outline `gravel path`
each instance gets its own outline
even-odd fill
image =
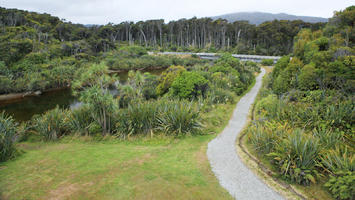
[[[208,144],[207,155],[213,171],[220,183],[235,199],[242,200],[264,200],[285,199],[280,195],[271,189],[265,184],[252,172],[246,167],[239,157],[236,152],[235,142],[238,135],[246,124],[250,108],[262,84],[262,78],[266,72],[263,68],[261,74],[256,79],[255,86],[243,97],[240,100],[227,127],[223,131],[223,132]]]

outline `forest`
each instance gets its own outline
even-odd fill
[[[30,52],[44,52],[48,53],[53,57],[57,57],[70,56],[80,54],[86,54],[91,55],[109,51],[116,48],[119,44],[139,45],[147,47],[153,50],[192,51],[200,51],[215,52],[220,50],[243,54],[282,55],[291,53],[292,49],[293,39],[302,28],[309,28],[313,30],[320,30],[324,25],[324,23],[306,23],[300,20],[290,21],[285,20],[266,22],[257,26],[250,24],[246,21],[238,21],[231,23],[221,19],[215,20],[208,18],[201,18],[183,19],[166,23],[162,20],[155,20],[141,21],[136,23],[130,22],[123,22],[119,24],[108,23],[107,25],[89,25],[75,24],[61,20],[48,14],[43,14],[13,9],[0,8],[0,19],[2,48],[0,54],[5,64],[9,65],[21,59]],[[7,52],[13,52],[8,55]]]
[[[130,22],[123,22],[119,24],[114,24],[86,26],[79,24],[73,24],[47,14],[42,14],[14,9],[0,8],[0,94],[48,90],[52,88],[60,88],[69,85],[72,80],[75,69],[105,60],[111,70],[127,70],[135,68],[160,67],[168,68],[172,63],[163,58],[146,55],[148,51],[182,51],[205,52],[225,52],[245,54],[278,55],[285,55],[290,53],[292,49],[293,39],[302,28],[309,28],[313,31],[318,30],[323,27],[325,23],[307,23],[300,21],[278,21],[266,22],[256,26],[244,21],[237,21],[231,24],[224,20],[214,20],[207,18],[199,19],[195,18],[172,21],[166,24],[163,20],[151,20],[134,23]],[[146,48],[135,55],[120,54],[122,47],[139,45]],[[64,76],[57,76],[60,72]]]

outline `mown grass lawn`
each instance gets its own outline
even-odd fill
[[[220,105],[204,116],[207,132],[214,132],[214,134],[194,136],[188,136],[181,138],[165,137],[161,136],[137,138],[127,141],[118,141],[113,139],[106,141],[95,141],[89,138],[87,142],[82,138],[77,139],[67,138],[55,143],[21,143],[17,146],[25,152],[14,160],[0,164],[0,199],[232,199],[220,185],[210,169],[206,154],[207,143],[219,133],[227,123],[235,105]]]

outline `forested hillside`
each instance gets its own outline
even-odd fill
[[[231,52],[249,54],[278,55],[284,55],[290,53],[292,49],[293,37],[303,28],[310,28],[314,31],[319,29],[325,24],[321,23],[312,24],[301,21],[278,21],[266,22],[257,26],[250,24],[245,21],[237,21],[233,23],[229,23],[225,20],[218,20],[214,21],[209,18],[201,18],[183,19],[166,23],[162,20],[155,20],[141,21],[136,23],[130,22],[123,22],[119,24],[114,24],[110,23],[103,26],[86,26],[63,21],[48,14],[41,14],[13,9],[0,8],[1,44],[0,55],[7,65],[19,60],[30,52],[46,52],[52,56],[68,56],[83,53],[90,55],[115,49],[118,44],[135,44],[150,47],[157,50],[188,51],[209,51],[214,52],[218,50],[227,50]]]
[[[248,130],[249,142],[256,152],[264,159],[268,160],[281,177],[292,183],[303,185],[311,185],[320,184],[320,188],[326,188],[337,199],[355,199],[355,136],[354,132],[355,116],[354,94],[355,90],[355,29],[354,25],[355,19],[355,6],[351,6],[342,11],[336,13],[324,29],[316,31],[305,29],[298,33],[294,44],[293,57],[286,56],[279,60],[270,76],[265,80],[266,86],[260,95],[261,100],[255,105],[254,123]],[[323,199],[322,193],[317,193],[319,199]]]
[[[249,22],[249,23],[258,25],[262,23],[267,21],[280,20],[291,20],[289,21],[296,20],[301,20],[305,22],[313,23],[317,23],[321,22],[325,23],[329,20],[326,18],[317,17],[303,16],[290,15],[285,13],[280,13],[276,14],[261,12],[235,12],[237,13],[232,13],[223,15],[215,16],[217,17],[212,17],[212,19],[219,19],[219,18],[228,20],[228,22],[232,22],[244,20]]]

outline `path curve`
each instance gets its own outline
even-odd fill
[[[284,199],[282,196],[270,188],[264,183],[251,171],[246,167],[238,155],[235,144],[237,136],[238,136],[247,122],[250,108],[258,92],[262,85],[262,78],[266,72],[263,68],[262,71],[256,79],[256,82],[253,88],[244,96],[240,100],[236,108],[233,112],[233,115],[227,127],[223,130],[224,131],[208,144],[207,154],[212,170],[218,179],[221,186],[225,188],[235,199],[242,200],[259,200],[263,199],[268,200],[273,200]]]

